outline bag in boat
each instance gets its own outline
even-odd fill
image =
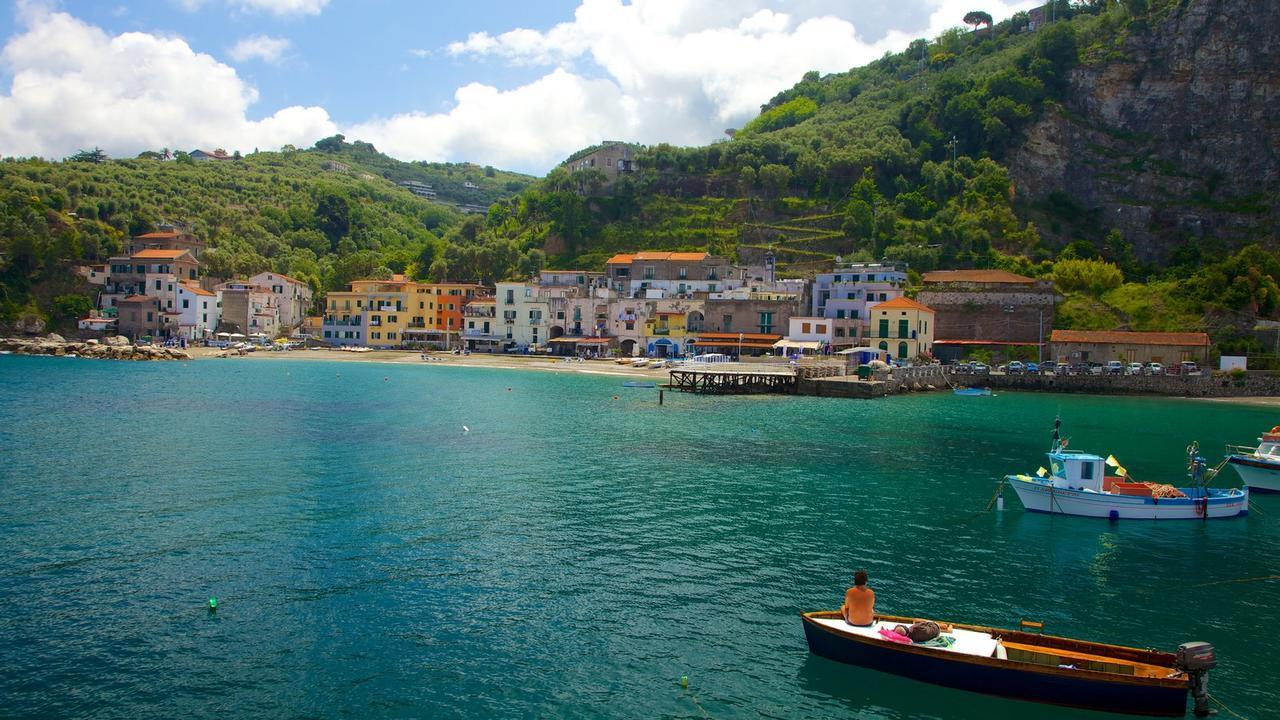
[[[921,621],[912,624],[908,629],[907,634],[910,639],[916,643],[926,642],[938,637],[940,633],[940,629],[937,623],[930,621]]]

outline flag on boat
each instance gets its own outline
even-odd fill
[[[1114,455],[1108,455],[1105,461],[1107,465],[1111,467],[1116,468],[1120,467],[1118,462]]]
[[[1117,475],[1124,478],[1127,474],[1127,470],[1125,468],[1117,466],[1116,471]]]
[[[1049,472],[1042,466],[1038,468],[1036,474],[1040,477],[1045,477]]]

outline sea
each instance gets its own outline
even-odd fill
[[[1115,455],[1137,479],[1181,483],[1192,441],[1216,464],[1226,443],[1248,443],[1280,420],[1280,409],[1191,400],[1002,392],[991,398],[932,393],[865,401],[774,396],[712,397],[624,387],[624,376],[490,369],[411,361],[400,364],[252,359],[152,363],[6,356],[0,368],[0,716],[27,718],[1098,718],[1115,716],[1028,704],[927,685],[814,657],[807,652],[799,612],[837,607],[856,570],[867,569],[880,611],[1011,628],[1023,618],[1044,621],[1048,633],[1170,651],[1186,640],[1214,643],[1221,665],[1209,675],[1212,696],[1239,716],[1256,719],[1279,715],[1280,496],[1257,496],[1248,517],[1223,521],[1121,522],[1028,514],[1010,492],[1003,512],[986,510],[1001,476],[1043,466],[1055,417],[1074,448]],[[1239,484],[1229,468],[1220,484]]]

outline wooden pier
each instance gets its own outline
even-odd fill
[[[757,368],[671,369],[669,388],[683,392],[706,394],[755,394],[772,393],[795,394],[797,385],[797,374],[789,368],[762,366]]]

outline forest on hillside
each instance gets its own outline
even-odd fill
[[[635,171],[609,185],[600,171],[557,168],[540,180],[466,164],[402,163],[379,153],[368,143],[328,137],[311,149],[256,153],[232,162],[165,161],[163,152],[114,161],[88,152],[59,163],[9,158],[0,163],[0,321],[30,312],[64,320],[79,288],[68,270],[72,264],[103,259],[119,247],[121,238],[168,221],[186,222],[211,245],[208,270],[217,275],[246,274],[269,268],[304,278],[321,292],[343,287],[350,279],[404,272],[420,278],[490,281],[526,276],[541,267],[600,267],[613,252],[640,249],[705,249],[747,262],[771,250],[786,273],[803,274],[843,260],[893,259],[908,262],[915,273],[937,268],[996,267],[1055,280],[1067,297],[1058,320],[1061,327],[1209,331],[1224,344],[1248,345],[1253,319],[1274,317],[1280,307],[1280,265],[1272,242],[1227,244],[1185,240],[1160,257],[1140,256],[1131,240],[1069,194],[1058,193],[1032,203],[1019,197],[1007,163],[1031,123],[1049,114],[1066,114],[1075,69],[1130,62],[1127,40],[1144,37],[1198,0],[1053,0],[1043,16],[1054,21],[1033,29],[1025,12],[997,24],[978,10],[962,19],[967,24],[848,72],[822,75],[813,71],[763,105],[759,115],[725,139],[703,147],[638,147]],[[488,205],[488,214],[464,216],[449,204],[421,199],[394,184],[409,179],[434,185],[442,199]],[[1254,203],[1275,205],[1265,192]]]

